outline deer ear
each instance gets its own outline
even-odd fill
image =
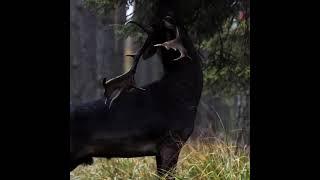
[[[108,104],[109,109],[110,109],[115,99],[117,99],[123,90],[123,88],[119,88],[115,90],[111,93],[110,97],[108,97],[107,101],[109,102],[109,106]]]

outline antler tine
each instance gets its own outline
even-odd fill
[[[137,68],[138,63],[140,59],[140,58],[145,50],[146,48],[146,41],[145,44],[143,46],[136,54],[132,55],[127,55],[133,57],[134,59],[133,65],[130,69],[129,72],[131,72],[135,73]]]
[[[135,54],[127,54],[124,56],[128,56],[133,58],[137,55]]]
[[[126,25],[130,24],[128,23],[134,24],[138,26],[140,28],[145,32],[148,34],[151,34],[152,32],[152,28],[151,27],[148,29],[143,26],[140,24],[134,21],[129,21],[124,24]]]

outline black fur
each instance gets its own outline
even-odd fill
[[[178,61],[171,61],[180,55],[176,51],[160,48],[160,53],[165,72],[161,80],[145,86],[146,91],[142,92],[137,90],[122,94],[112,106],[110,110],[106,107],[103,99],[77,106],[72,107],[70,113],[71,118],[70,123],[70,172],[81,163],[92,163],[92,157],[129,157],[156,156],[158,173],[162,175],[162,170],[168,171],[175,167],[181,147],[187,140],[193,131],[197,108],[201,94],[202,88],[202,75],[199,56],[195,52],[192,43],[185,32],[182,27],[181,35],[186,38],[184,43],[186,48],[192,59],[184,58]],[[161,43],[168,40],[163,33],[156,32],[158,35],[154,43]]]

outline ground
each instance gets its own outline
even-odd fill
[[[249,180],[250,172],[250,160],[248,150],[242,148],[235,154],[235,145],[219,140],[214,143],[199,143],[191,142],[185,145],[180,155],[178,164],[175,175],[176,179],[194,179],[205,180],[209,179],[216,180]],[[105,159],[97,158],[92,166],[80,166],[73,171],[70,175],[70,180],[133,180],[137,179],[142,180],[148,180],[157,179],[155,159],[154,157],[146,157],[142,158],[121,158]]]

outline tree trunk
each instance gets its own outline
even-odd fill
[[[238,109],[237,116],[237,120],[239,132],[237,138],[237,143],[236,141],[237,146],[237,150],[236,150],[237,152],[239,148],[245,145],[247,146],[250,145],[250,96],[249,91],[246,91],[246,92],[239,94],[237,100],[237,105]]]
[[[80,41],[82,60],[81,58],[82,64],[80,72],[79,77],[78,77],[82,85],[81,90],[82,88],[81,97],[81,102],[85,102],[95,98],[95,92],[98,87],[98,83],[96,80],[96,76],[97,72],[96,71],[97,67],[96,56],[96,31],[97,19],[94,14],[83,8],[81,12],[83,16],[80,16]]]
[[[102,78],[105,77],[109,79],[123,72],[123,41],[116,38],[113,26],[109,25],[116,23],[124,23],[125,17],[125,5],[118,7],[115,11],[104,17],[98,17],[92,12],[84,7],[83,1],[77,0],[71,0],[70,3],[70,77],[70,96],[72,104],[77,104],[90,101],[99,98],[103,96]]]
[[[80,103],[81,92],[80,89],[81,85],[79,80],[76,80],[79,73],[81,59],[80,36],[80,25],[79,23],[80,13],[79,9],[81,6],[77,0],[71,0],[70,3],[70,96],[72,103],[76,104]]]

